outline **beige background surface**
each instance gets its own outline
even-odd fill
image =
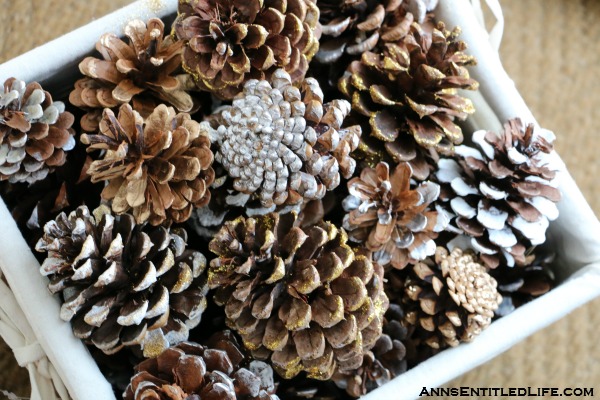
[[[600,160],[598,156],[600,147],[600,0],[501,0],[506,18],[505,35],[501,51],[505,67],[541,124],[555,132],[558,137],[557,148],[597,215],[600,215]],[[557,387],[595,387],[595,392],[600,396],[600,300],[596,300],[509,350],[499,357],[454,381],[448,386]],[[125,0],[43,0],[0,0],[0,63],[105,14],[129,2]],[[26,372],[18,368],[4,343],[0,343],[0,389],[10,390],[22,395],[28,395]],[[0,77],[1,82],[8,77]]]

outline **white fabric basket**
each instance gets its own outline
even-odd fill
[[[555,289],[494,323],[473,342],[440,353],[364,397],[368,400],[417,398],[423,387],[429,388],[439,386],[494,357],[526,337],[559,319],[576,308],[600,295],[600,224],[558,156],[561,169],[559,176],[563,198],[559,204],[560,217],[550,225],[549,239],[558,251],[558,268],[555,272],[562,283]],[[46,290],[47,279],[38,273],[39,265],[19,231],[4,203],[0,200],[0,269],[9,285],[0,279],[0,334],[13,350],[20,365],[28,369],[32,384],[32,399],[110,400],[115,398],[110,386],[101,373],[83,344],[72,335],[70,324],[59,320],[59,299]],[[484,28],[479,0],[441,0],[435,14],[450,27],[462,26],[462,37],[469,45],[469,52],[477,57],[478,65],[472,69],[472,75],[480,84],[480,92],[470,95],[478,112],[467,122],[472,129],[499,129],[502,121],[518,116],[526,122],[537,123],[501,65],[497,52],[502,30],[501,12],[497,0],[485,0],[498,22],[489,34]],[[0,66],[0,80],[13,76],[26,81],[38,81],[50,89],[75,78],[65,71],[75,71],[79,61],[94,48],[95,42],[105,32],[121,32],[126,22],[136,18],[147,19],[153,16],[163,17],[175,13],[178,0],[141,0],[12,60]]]

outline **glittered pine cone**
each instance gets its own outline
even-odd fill
[[[104,108],[116,108],[122,104],[129,103],[145,118],[162,102],[174,107],[180,112],[190,112],[194,107],[194,101],[186,91],[186,78],[184,74],[176,75],[181,65],[181,56],[184,43],[176,41],[170,36],[164,37],[164,24],[160,19],[152,18],[146,23],[140,20],[129,21],[123,30],[127,38],[127,43],[112,33],[105,33],[96,44],[96,48],[101,55],[102,59],[90,56],[85,58],[79,65],[79,69],[85,77],[77,81],[69,97],[70,103],[89,112],[81,120],[81,128],[87,132],[96,131]]]
[[[420,146],[450,153],[454,145],[463,142],[463,133],[454,120],[463,120],[474,111],[472,102],[458,94],[457,89],[475,90],[478,86],[477,82],[470,78],[466,66],[474,64],[474,58],[465,54],[466,44],[457,39],[460,31],[457,27],[452,31],[446,31],[444,24],[440,22],[434,30],[425,30],[417,23],[411,24],[408,34],[399,40],[385,43],[380,51],[364,52],[360,60],[352,62],[338,84],[339,90],[351,100],[353,109],[369,119],[372,137],[385,143],[387,151],[394,157],[393,145],[401,135],[411,134]]]
[[[388,42],[395,42],[407,35],[416,16],[418,23],[423,23],[427,12],[435,8],[437,1],[412,0],[408,1],[398,0],[386,0],[382,1],[370,0],[321,0],[317,3],[321,11],[320,18],[322,34],[320,48],[314,59],[321,63],[328,64],[339,62],[343,55],[347,55],[349,59],[360,59],[361,54],[367,51],[375,51],[378,45]]]
[[[289,74],[280,68],[274,72],[270,83],[266,81],[250,80],[245,84],[243,92],[219,116],[220,124],[213,134],[218,148],[215,158],[221,163],[233,180],[233,188],[240,192],[235,201],[243,204],[253,195],[258,198],[263,207],[274,209],[277,205],[298,204],[305,200],[322,199],[327,190],[333,190],[339,185],[341,177],[350,178],[357,164],[350,154],[357,147],[361,131],[359,126],[341,127],[351,105],[345,100],[335,100],[323,105],[323,94],[317,81],[312,78],[305,79],[299,89],[293,85]]]
[[[311,379],[328,380],[335,371],[355,370],[362,362],[364,353],[374,346],[381,333],[383,315],[387,307],[387,298],[383,290],[383,268],[366,257],[357,254],[347,245],[345,232],[328,223],[306,228],[294,227],[295,213],[282,215],[272,214],[260,217],[228,221],[210,243],[209,249],[219,257],[211,260],[209,272],[209,286],[216,289],[215,302],[224,306],[229,326],[241,335],[245,344],[255,358],[268,360],[282,377],[289,379],[304,370]]]
[[[209,185],[214,181],[214,172],[211,166],[214,158],[210,146],[207,123],[198,123],[185,113],[176,114],[174,109],[161,104],[145,119],[126,104],[120,107],[118,117],[109,109],[105,109],[98,134],[82,134],[81,142],[89,146],[88,151],[105,150],[100,159],[92,162],[88,170],[93,182],[109,181],[102,193],[102,199],[110,200],[114,213],[120,214],[131,211],[138,224],[148,221],[153,225],[169,222],[182,223],[190,217],[193,207],[201,207],[210,201]]]
[[[359,368],[353,371],[342,373],[336,373],[332,378],[339,387],[344,388],[350,396],[357,398],[385,384],[395,377],[407,371],[406,350],[404,342],[407,341],[408,331],[402,324],[404,317],[404,312],[399,304],[390,303],[384,319],[382,335],[377,341],[374,347],[363,356],[363,363]]]
[[[503,131],[499,134],[483,131],[474,132],[472,140],[477,147],[457,146],[454,159],[440,159],[437,180],[446,185],[443,198],[456,217],[453,223],[469,237],[471,247],[479,253],[487,267],[494,268],[500,265],[524,265],[529,262],[526,253],[529,248],[543,243],[549,222],[558,217],[558,210],[555,203],[559,201],[561,196],[555,178],[557,166],[552,157],[554,133],[531,125],[523,127],[520,120],[516,119],[506,123]]]
[[[179,15],[173,27],[178,38],[186,43],[183,55],[183,67],[194,79],[199,88],[210,92],[223,99],[231,99],[242,90],[244,82],[250,79],[269,80],[273,72],[279,68],[284,68],[296,83],[301,81],[308,70],[308,64],[318,49],[319,44],[318,39],[320,33],[318,29],[319,9],[313,0],[273,0],[266,2],[259,0],[188,0],[179,2]]]
[[[495,312],[502,300],[497,288],[497,282],[487,273],[485,268],[472,252],[464,252],[456,247],[450,254],[444,247],[437,247],[434,261],[430,259],[413,265],[405,282],[404,304],[406,313],[405,321],[416,328],[410,337],[414,342],[437,350],[456,345],[462,342],[470,342],[490,324]]]
[[[132,378],[123,395],[124,400],[163,399],[178,400],[277,400],[272,368],[267,364],[260,361],[247,362],[243,350],[231,332],[225,331],[213,335],[206,345],[190,342],[184,342],[166,350],[156,358],[146,360],[135,367],[136,374]]]
[[[32,183],[43,179],[57,167],[63,165],[66,160],[66,151],[72,150],[75,146],[74,131],[71,127],[74,121],[73,115],[65,110],[65,105],[61,102],[53,102],[51,95],[36,82],[26,83],[14,78],[8,78],[4,83],[3,92],[0,92],[0,181],[7,180],[11,182],[23,182]]]
[[[36,245],[36,251],[49,252],[39,271],[50,279],[49,290],[53,293],[61,293],[63,298],[60,316],[64,321],[71,321],[74,334],[108,354],[114,353],[126,346],[141,346],[145,357],[152,357],[161,353],[164,349],[187,339],[189,330],[199,323],[206,304],[207,285],[205,275],[206,259],[201,253],[186,249],[187,234],[183,229],[174,230],[146,225],[136,225],[133,215],[127,214],[113,216],[107,206],[100,206],[91,214],[85,205],[67,215],[63,212],[54,220],[47,223],[44,228],[44,235]]]
[[[395,268],[402,269],[409,263],[424,259],[435,252],[434,240],[445,227],[448,221],[446,213],[441,210],[433,210],[431,205],[439,196],[439,185],[425,181],[412,190],[410,184],[412,171],[410,165],[406,163],[399,164],[391,174],[388,163],[380,163],[374,168],[364,168],[359,177],[355,177],[348,182],[349,196],[342,202],[346,213],[343,225],[352,241],[363,244],[369,250],[375,253],[376,260],[384,266],[390,264]]]

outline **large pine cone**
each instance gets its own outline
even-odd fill
[[[436,29],[426,31],[418,23],[413,23],[407,35],[397,41],[386,43],[382,47],[381,52],[364,52],[360,61],[353,61],[339,82],[339,88],[352,102],[353,109],[368,118],[371,129],[371,136],[385,143],[388,150],[394,156],[393,148],[388,148],[398,139],[399,135],[411,134],[420,146],[446,152],[450,152],[454,144],[460,144],[463,139],[461,128],[454,123],[455,119],[463,120],[474,111],[471,101],[458,95],[457,89],[475,90],[478,86],[477,82],[469,78],[469,74],[465,66],[473,64],[475,60],[464,53],[466,46],[464,42],[458,40],[459,28],[447,32],[443,23],[439,23]]]
[[[440,191],[439,185],[431,182],[423,182],[413,190],[410,186],[412,170],[408,163],[400,163],[391,174],[387,163],[380,163],[374,168],[364,168],[359,177],[355,177],[348,182],[349,195],[342,204],[347,213],[344,217],[344,228],[348,230],[350,239],[358,243],[364,243],[367,249],[375,253],[376,260],[383,265],[391,264],[395,268],[402,269],[409,263],[418,261],[434,254],[436,245],[433,239],[437,238],[438,233],[444,230],[449,220],[443,210],[435,211],[430,209],[431,204],[437,199]]]
[[[308,78],[302,82],[301,89],[294,87],[288,73],[281,69],[274,71],[271,82],[251,80],[246,83],[243,92],[234,100],[233,105],[221,112],[219,126],[214,134],[219,147],[215,157],[234,179],[233,187],[247,199],[254,193],[265,208],[285,204],[297,204],[303,200],[322,199],[327,190],[333,190],[340,184],[340,176],[347,178],[352,176],[356,163],[350,154],[357,147],[361,131],[360,126],[342,127],[343,122],[350,109],[350,104],[344,100],[336,100],[323,105],[323,94],[316,79]]]
[[[73,331],[76,336],[94,345],[107,354],[115,353],[125,346],[141,346],[146,357],[156,356],[167,347],[188,339],[188,330],[198,325],[206,305],[206,296],[208,289],[203,272],[206,266],[206,259],[200,252],[186,250],[187,233],[182,229],[174,230],[146,225],[136,225],[133,215],[125,214],[114,217],[107,206],[98,207],[91,216],[86,206],[82,206],[68,215],[62,213],[54,220],[47,223],[44,228],[45,233],[36,246],[37,251],[48,252],[48,256],[43,263],[40,270],[42,274],[50,277],[49,290],[53,293],[62,293],[64,299],[60,315],[61,319],[72,322]]]
[[[236,220],[227,222],[211,242],[208,248],[219,257],[211,261],[209,272],[209,286],[217,289],[214,301],[224,306],[230,327],[240,333],[247,347],[257,359],[270,359],[276,371],[282,376],[288,379],[305,370],[309,377],[322,380],[329,379],[336,370],[344,371],[353,370],[361,365],[364,353],[374,346],[381,333],[383,316],[388,304],[383,288],[383,268],[366,257],[356,255],[346,243],[347,235],[328,222],[308,228],[294,227],[295,213],[285,215],[271,214],[262,217],[245,219],[241,217]]]
[[[156,358],[146,360],[135,367],[136,372],[122,397],[126,400],[164,399],[175,400],[277,400],[272,370],[270,366],[260,361],[252,361],[248,363],[236,339],[228,330],[213,335],[206,346],[190,342],[184,342],[166,350]]]
[[[75,145],[74,131],[71,127],[74,121],[73,115],[65,110],[65,105],[61,102],[53,102],[51,95],[36,82],[27,84],[15,78],[10,78],[5,81],[3,90],[0,94],[0,181],[7,180],[11,182],[23,182],[32,183],[43,179],[57,167],[63,165],[66,160],[65,152],[73,149]]]
[[[180,68],[183,43],[175,41],[171,36],[164,37],[164,24],[160,19],[152,18],[147,24],[140,20],[133,20],[126,25],[124,31],[129,43],[125,42],[112,33],[104,34],[96,44],[96,48],[103,58],[87,57],[79,64],[79,69],[85,77],[77,81],[69,99],[70,103],[89,111],[81,120],[81,127],[84,131],[91,132],[97,130],[103,108],[115,108],[124,103],[132,103],[134,109],[146,118],[158,104],[165,103],[174,107],[181,112],[190,112],[194,106],[192,98],[185,90],[185,75],[175,76]]]
[[[200,89],[209,91],[224,99],[231,99],[242,90],[243,83],[250,79],[267,80],[275,70],[282,67],[290,74],[294,82],[301,81],[308,69],[308,64],[318,49],[318,29],[319,10],[313,0],[272,0],[265,2],[261,0],[191,0],[179,2],[179,15],[173,27],[178,37],[186,43],[183,55],[183,68],[192,75]]]
[[[552,159],[554,133],[531,125],[523,129],[520,119],[509,121],[499,135],[493,132],[480,131],[473,133],[473,141],[480,149],[463,146],[457,147],[455,159],[440,159],[437,180],[450,185],[444,198],[457,217],[454,223],[470,238],[471,246],[481,254],[481,258],[489,268],[495,268],[501,263],[510,266],[528,264],[526,253],[529,247],[545,242],[545,233],[550,221],[558,218],[558,210],[555,204],[561,197],[555,178],[556,166]]]
[[[214,181],[214,172],[211,166],[214,158],[210,145],[207,122],[200,124],[185,113],[176,114],[174,109],[161,104],[145,120],[128,105],[121,105],[117,119],[111,109],[105,109],[98,134],[92,135],[82,134],[81,141],[89,146],[87,151],[106,150],[101,159],[92,162],[88,170],[93,182],[109,181],[102,193],[102,199],[112,200],[112,209],[116,214],[132,211],[138,224],[148,221],[154,226],[166,222],[183,222],[190,217],[193,207],[201,207],[210,201],[209,185]]]
[[[410,338],[417,343],[426,345],[434,349],[442,349],[449,346],[456,346],[461,342],[470,342],[490,324],[495,311],[503,299],[497,289],[497,282],[487,273],[485,268],[472,253],[456,248],[449,254],[446,249],[439,246],[436,250],[435,261],[430,259],[413,265],[405,284],[406,322],[416,328]]]
[[[404,317],[404,312],[399,304],[390,303],[389,308],[386,313],[383,325],[383,332],[373,348],[364,355],[363,363],[357,370],[344,373],[338,373],[334,375],[333,379],[339,387],[344,388],[351,397],[359,397],[385,384],[395,377],[407,371],[406,348],[404,342],[407,341],[408,331],[402,324]]]

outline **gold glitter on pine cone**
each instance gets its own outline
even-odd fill
[[[245,344],[255,358],[269,360],[279,374],[288,380],[303,370],[312,378],[323,380],[329,379],[335,371],[349,371],[361,366],[364,353],[373,347],[381,334],[383,315],[389,303],[383,289],[383,268],[365,256],[356,255],[346,243],[346,233],[327,222],[307,228],[301,228],[294,224],[296,218],[294,212],[285,215],[271,214],[261,217],[228,221],[210,243],[209,249],[219,257],[211,261],[209,271],[209,286],[216,289],[215,302],[224,306],[229,326],[241,335]]]
[[[105,109],[98,134],[92,135],[82,134],[81,142],[89,146],[87,151],[106,150],[101,159],[92,162],[88,170],[93,182],[109,181],[102,193],[102,199],[111,200],[112,210],[118,214],[131,211],[138,223],[149,222],[155,226],[167,222],[184,222],[190,217],[193,207],[205,206],[210,200],[209,185],[214,181],[214,172],[211,166],[214,158],[210,145],[207,123],[198,123],[185,113],[176,114],[173,108],[160,104],[145,120],[128,105],[121,105],[117,118],[110,109]]]
[[[449,346],[455,347],[462,342],[470,342],[486,328],[490,325],[492,319],[502,300],[497,288],[497,282],[489,274],[472,252],[464,252],[457,247],[449,254],[445,248],[437,247],[434,261],[430,259],[413,265],[405,284],[405,298],[406,322],[416,327],[411,339],[435,349],[442,349]]]
[[[266,2],[262,0],[181,0],[179,4],[178,17],[174,24],[174,29],[178,38],[186,43],[183,55],[183,67],[194,79],[199,88],[210,92],[223,99],[231,99],[242,90],[243,83],[250,79],[270,79],[271,74],[278,68],[284,68],[295,82],[302,80],[308,69],[308,64],[319,48],[318,29],[319,9],[313,0],[274,0]]]

